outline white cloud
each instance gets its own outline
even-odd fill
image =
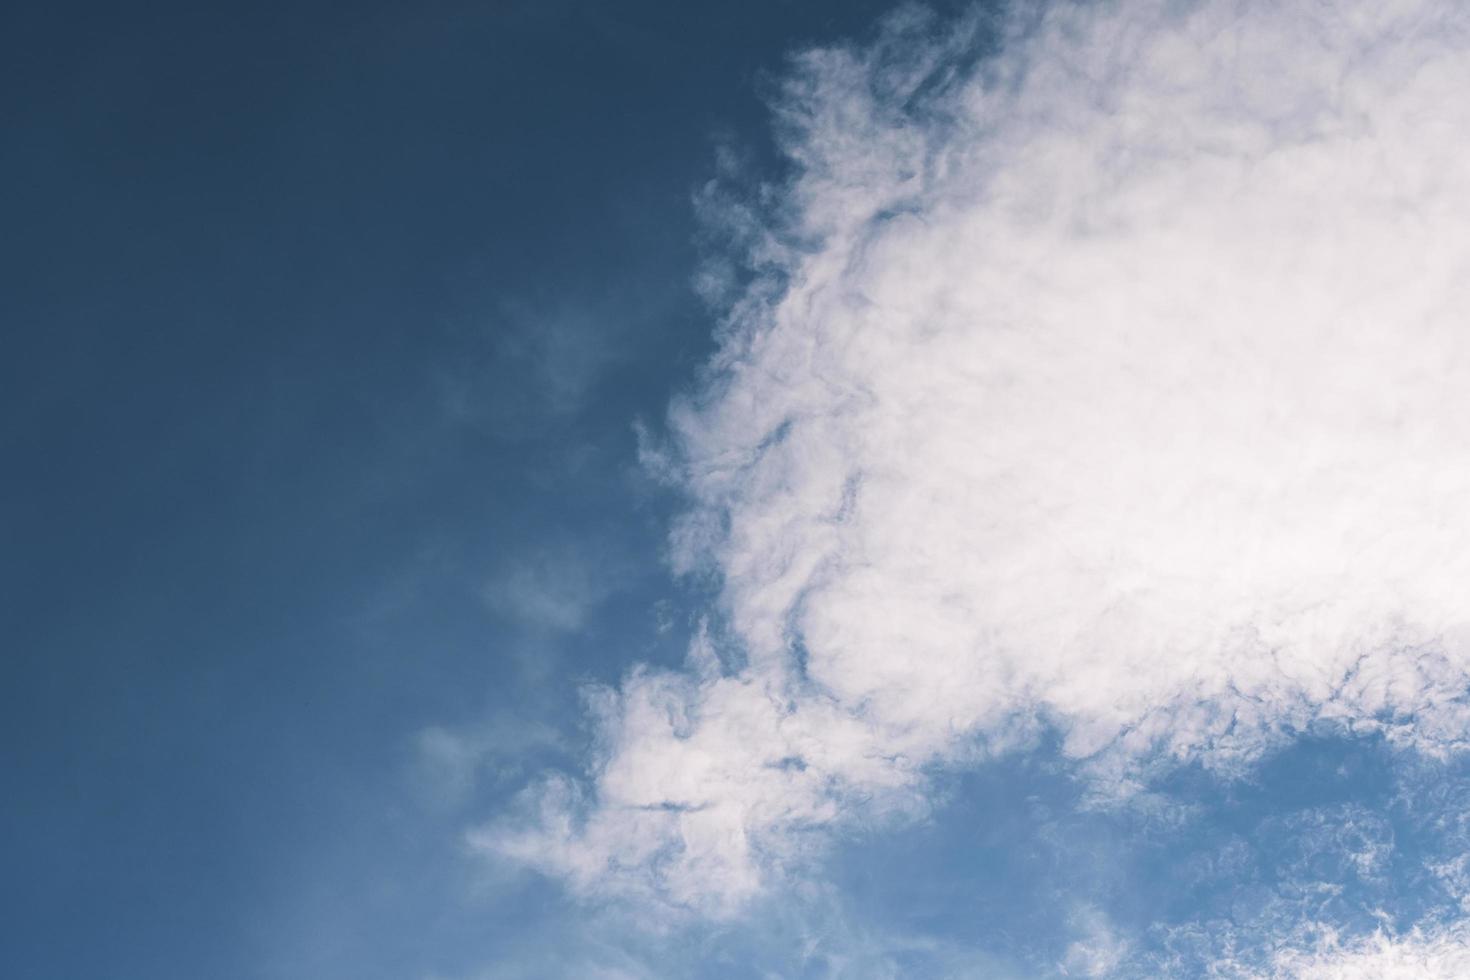
[[[910,813],[923,806],[921,768],[1023,736],[1033,718],[1055,724],[1105,792],[1123,792],[1161,758],[1235,769],[1292,732],[1327,723],[1439,753],[1466,740],[1470,547],[1470,100],[1470,8],[1440,0],[1298,3],[1131,1],[1024,7],[998,56],[966,67],[973,36],[906,13],[871,48],[814,50],[800,58],[778,112],[786,149],[801,168],[756,247],[757,283],[732,312],[713,373],[671,416],[678,473],[695,506],[674,537],[680,567],[715,569],[744,667],[732,674],[699,646],[686,673],[637,672],[599,700],[599,750],[587,786],[557,777],[527,791],[528,816],[484,829],[478,842],[560,876],[585,895],[643,895],[704,912],[727,912],[810,852],[834,823]]]
[[[1071,977],[1111,977],[1128,955],[1128,943],[1115,930],[1104,913],[1092,906],[1077,909],[1071,917],[1073,930],[1079,936],[1067,947],[1061,967],[1061,975]]]
[[[1470,975],[1470,936],[1461,927],[1417,930],[1398,936],[1382,933],[1352,942],[1341,942],[1329,931],[1325,939],[1309,949],[1289,949],[1277,954],[1269,972],[1250,974],[1257,977],[1269,976],[1278,980],[1457,980]]]

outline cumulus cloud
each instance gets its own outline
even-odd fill
[[[641,670],[594,698],[597,749],[585,781],[556,776],[526,790],[523,814],[482,830],[479,844],[561,876],[584,895],[643,895],[710,914],[730,910],[822,845],[824,828],[921,812],[924,770],[1023,741],[1037,724],[1053,727],[1104,793],[1127,793],[1154,767],[1183,759],[1234,772],[1292,733],[1316,728],[1374,733],[1424,753],[1454,752],[1466,739],[1470,553],[1470,328],[1470,9],[1441,0],[1280,4],[1242,0],[1127,0],[1106,4],[1021,4],[999,25],[899,13],[872,45],[814,50],[797,58],[775,112],[796,176],[779,195],[741,204],[734,223],[749,246],[753,283],[731,307],[719,355],[695,392],[672,409],[666,465],[693,502],[673,537],[677,566],[715,572],[736,661],[700,639],[684,672]],[[1352,955],[1419,955],[1394,945]]]

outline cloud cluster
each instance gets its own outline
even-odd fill
[[[1436,929],[1395,936],[1381,933],[1355,942],[1340,943],[1331,938],[1311,950],[1288,950],[1277,955],[1268,974],[1252,974],[1263,979],[1267,976],[1280,980],[1454,980],[1470,975],[1470,940],[1461,929]]]
[[[672,409],[670,465],[694,504],[673,538],[679,567],[717,572],[738,668],[699,641],[684,673],[641,670],[594,698],[598,746],[585,783],[556,776],[526,791],[524,816],[482,830],[479,844],[562,877],[583,894],[640,894],[712,914],[735,908],[842,821],[879,821],[923,808],[923,771],[1054,728],[1105,793],[1125,793],[1153,767],[1183,759],[1235,770],[1293,733],[1316,728],[1378,733],[1424,752],[1454,752],[1469,732],[1470,614],[1470,323],[1470,8],[1440,0],[1325,0],[1304,5],[1228,0],[1125,0],[1107,4],[1021,4],[999,24],[947,23],[910,11],[892,18],[876,43],[802,54],[775,108],[795,176],[751,232],[754,282],[730,312],[720,353],[698,390]],[[1398,945],[1360,955],[1420,955]]]

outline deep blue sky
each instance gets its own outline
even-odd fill
[[[634,418],[654,419],[709,348],[711,321],[688,287],[696,255],[691,195],[713,172],[714,141],[733,133],[758,150],[763,124],[760,77],[800,42],[859,29],[878,3],[489,2],[476,4],[12,5],[0,20],[4,139],[0,146],[3,504],[3,806],[0,810],[0,973],[23,978],[402,977],[484,961],[499,932],[455,879],[460,814],[419,810],[407,772],[417,732],[527,708],[528,691],[572,699],[575,676],[615,676],[630,657],[678,656],[680,640],[661,638],[646,609],[671,588],[659,564],[665,502],[635,469]],[[578,631],[529,626],[484,601],[485,584],[512,561],[600,553],[638,600],[600,604]],[[551,657],[567,684],[542,684]]]

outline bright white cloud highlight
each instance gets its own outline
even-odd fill
[[[527,791],[524,815],[477,834],[480,845],[560,876],[585,895],[644,895],[711,914],[731,910],[843,820],[876,820],[922,807],[920,768],[1014,738],[1036,719],[1056,726],[1105,791],[1121,792],[1158,760],[1195,759],[1228,769],[1250,761],[1281,737],[1320,723],[1376,732],[1428,752],[1454,751],[1466,739],[1470,558],[1470,24],[1470,8],[1440,0],[1296,3],[1129,1],[1028,7],[1009,22],[999,54],[972,66],[975,34],[906,14],[870,48],[815,50],[799,59],[777,114],[798,175],[756,237],[757,283],[734,308],[713,373],[672,415],[677,476],[695,504],[674,538],[681,566],[714,568],[744,666],[725,671],[702,640],[684,674],[638,671],[596,699],[598,750],[585,783],[557,777]]]
[[[1311,950],[1288,950],[1277,955],[1270,973],[1252,976],[1277,980],[1457,980],[1470,975],[1470,945],[1463,929],[1413,931],[1403,937],[1380,934],[1351,943],[1341,943],[1332,939]]]

